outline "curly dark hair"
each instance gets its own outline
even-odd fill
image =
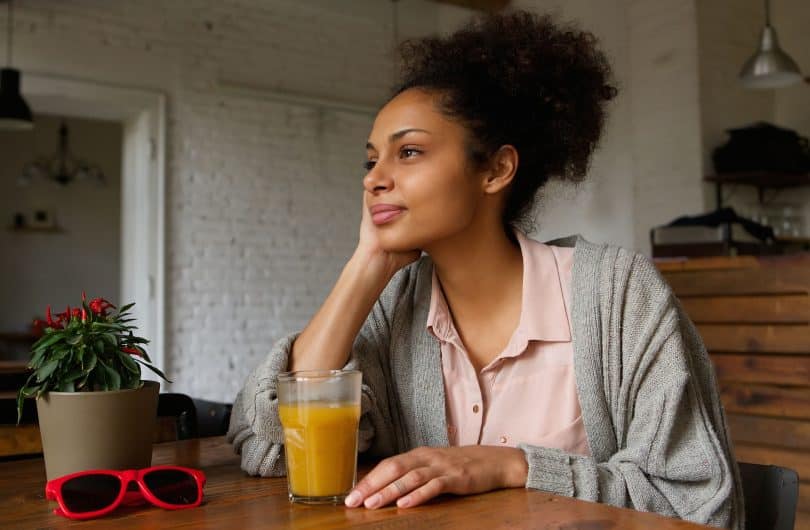
[[[577,182],[583,180],[604,126],[607,102],[616,96],[616,88],[611,85],[611,71],[607,58],[598,48],[595,36],[572,25],[560,25],[547,15],[540,16],[523,10],[474,18],[468,24],[447,37],[430,37],[405,41],[398,47],[402,60],[400,79],[393,92],[394,96],[410,88],[419,88],[437,92],[440,111],[464,124],[469,133],[467,150],[474,167],[484,167],[502,145],[513,145],[519,153],[519,165],[507,198],[502,218],[504,225],[528,229],[531,225],[531,212],[539,191],[551,177]]]

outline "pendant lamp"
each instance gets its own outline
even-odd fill
[[[7,49],[7,67],[0,69],[0,129],[11,130],[29,130],[33,128],[33,122],[31,110],[20,93],[20,71],[11,67],[12,49],[13,15],[12,1],[8,0],[7,33],[8,40]]]
[[[776,32],[770,22],[770,0],[765,0],[765,12],[766,18],[764,27],[761,34],[759,48],[745,63],[739,75],[741,83],[747,88],[764,89],[784,87],[802,81],[802,76],[796,63],[779,45]]]

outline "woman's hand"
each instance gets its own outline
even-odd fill
[[[379,508],[396,501],[398,507],[403,508],[419,505],[440,494],[449,493],[464,495],[511,487],[523,487],[526,481],[528,468],[524,453],[517,448],[488,446],[466,446],[462,447],[435,448],[423,447],[384,460],[359,482],[344,503],[350,507],[357,507],[363,504],[367,508]]]
[[[370,274],[380,274],[386,278],[386,283],[400,269],[417,260],[421,256],[421,251],[417,249],[404,252],[391,252],[384,250],[380,244],[377,228],[372,221],[367,202],[368,193],[363,193],[362,219],[359,234],[359,242],[353,258],[362,261]]]

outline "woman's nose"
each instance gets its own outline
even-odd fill
[[[373,194],[388,191],[393,188],[393,181],[388,171],[380,162],[377,162],[371,170],[366,175],[363,180],[365,190]]]

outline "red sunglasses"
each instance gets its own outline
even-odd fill
[[[123,502],[127,505],[140,503],[143,497],[152,504],[164,509],[175,510],[199,506],[203,497],[203,490],[206,480],[204,473],[199,470],[175,466],[154,466],[138,470],[92,470],[73,473],[47,482],[45,491],[47,499],[58,501],[59,507],[53,513],[72,519],[88,519],[102,516],[111,512]],[[139,491],[128,488],[131,482],[137,483]]]

